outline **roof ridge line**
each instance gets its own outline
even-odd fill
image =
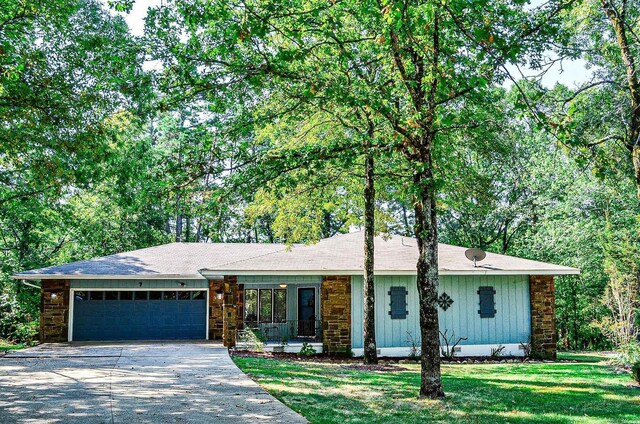
[[[286,251],[288,246],[286,246],[282,249],[280,249],[275,251],[257,255],[242,259],[228,262],[217,265],[216,266],[214,269],[208,268],[203,268],[198,270],[198,272],[202,271],[203,270],[210,270],[214,271],[217,270],[215,268],[219,268],[223,266],[254,259]]]

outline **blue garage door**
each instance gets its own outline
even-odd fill
[[[73,310],[73,341],[125,340],[206,339],[206,289],[198,291],[75,291]]]

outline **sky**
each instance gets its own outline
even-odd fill
[[[566,60],[551,67],[542,80],[542,84],[547,87],[551,88],[557,83],[563,84],[569,87],[574,87],[589,80],[590,75],[590,71],[585,68],[585,62],[581,60],[570,61]],[[139,36],[144,35],[144,19],[147,13],[148,7],[155,7],[162,4],[162,0],[137,0],[134,4],[132,11],[128,14],[122,14],[130,28],[132,34]],[[524,69],[523,72],[525,76],[532,76],[537,73],[535,71]],[[510,67],[510,71],[514,76],[519,74],[515,67]],[[532,6],[538,5],[543,0],[532,0]],[[504,86],[509,86],[511,82],[506,82]]]

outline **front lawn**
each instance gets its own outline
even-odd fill
[[[0,352],[3,352],[11,350],[17,350],[21,349],[25,347],[23,344],[14,344],[6,340],[2,339],[0,339]]]
[[[640,418],[640,389],[632,386],[632,380],[628,374],[618,374],[603,362],[513,363],[483,364],[447,364],[442,367],[444,384],[447,397],[444,401],[417,400],[417,389],[419,385],[419,366],[415,364],[397,364],[403,369],[396,371],[360,371],[346,364],[299,362],[267,358],[234,357],[235,363],[272,394],[315,424],[324,423],[364,422],[369,423],[420,423],[432,420],[443,422],[495,423],[500,422],[525,423],[550,422],[569,423],[573,422],[606,423],[638,422]],[[592,361],[598,358],[588,354],[584,359]],[[578,359],[566,354],[565,359]]]

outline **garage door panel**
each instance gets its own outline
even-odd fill
[[[79,341],[86,340],[123,340],[204,339],[206,335],[206,300],[199,299],[193,300],[186,294],[178,292],[178,296],[151,296],[144,292],[138,292],[134,295],[124,292],[120,292],[120,296],[115,300],[87,300],[92,296],[75,297],[73,317],[73,340]],[[110,299],[116,297],[112,295]]]

